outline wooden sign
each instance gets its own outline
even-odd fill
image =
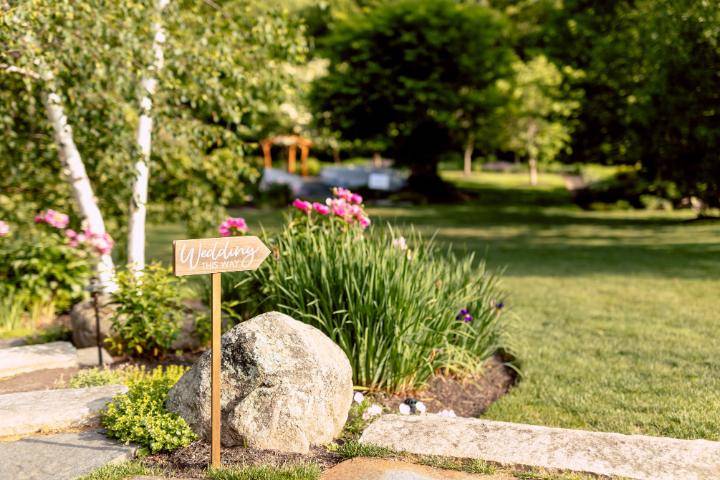
[[[266,247],[258,237],[249,236],[178,240],[173,242],[174,256],[173,266],[175,275],[180,276],[250,270],[256,270],[269,254],[270,250]]]
[[[211,466],[216,468],[221,466],[220,455],[221,415],[220,400],[221,334],[221,272],[256,270],[271,252],[258,237],[251,236],[231,237],[179,240],[173,241],[173,270],[175,275],[179,276],[203,274],[212,274],[212,292],[211,311],[212,327],[211,366]]]

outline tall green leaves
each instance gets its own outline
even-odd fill
[[[236,296],[244,302],[249,314],[276,309],[319,328],[344,350],[351,362],[356,384],[399,391],[420,386],[436,371],[442,369],[463,373],[472,371],[504,345],[499,304],[503,296],[495,276],[485,270],[484,264],[475,260],[472,255],[459,258],[438,249],[433,243],[413,234],[407,241],[408,249],[388,230],[361,232],[353,227],[348,231],[292,222],[271,244],[278,257],[251,274],[251,280],[241,280]],[[475,318],[469,324],[455,318],[463,307]]]

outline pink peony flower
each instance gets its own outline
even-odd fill
[[[364,229],[370,226],[371,222],[371,220],[366,216],[362,216],[359,220],[359,222],[362,228]]]
[[[218,228],[220,235],[224,237],[244,235],[248,231],[248,227],[246,221],[241,217],[228,217]]]
[[[45,223],[55,228],[62,229],[66,227],[69,223],[69,219],[68,215],[56,211],[49,209],[44,212],[40,212],[40,214],[36,215],[34,219],[35,223]]]
[[[85,228],[81,234],[71,229],[66,229],[65,234],[69,240],[69,245],[74,248],[81,247],[88,247],[97,254],[101,255],[110,254],[114,246],[114,241],[110,235],[106,232],[102,233],[96,233],[87,228]]]
[[[329,214],[330,210],[330,208],[326,205],[317,202],[313,202],[312,206],[314,210],[315,211],[321,215],[325,215]]]
[[[348,213],[346,206],[344,203],[335,203],[331,206],[333,214],[340,217],[346,217]]]
[[[10,228],[8,224],[0,219],[0,237],[4,237],[8,236],[10,232]]]
[[[350,200],[349,198],[350,203],[357,204],[361,204],[363,200],[363,198],[362,196],[358,194],[352,193],[350,196]]]
[[[310,202],[304,201],[300,199],[295,199],[292,205],[296,208],[304,213],[309,214],[312,210],[312,205]]]
[[[338,198],[340,198],[346,201],[350,202],[353,194],[351,191],[345,188],[339,187],[334,187],[332,190],[334,196]]]

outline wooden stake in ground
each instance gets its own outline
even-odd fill
[[[177,240],[173,242],[173,273],[178,276],[205,274],[211,274],[212,286],[211,319],[212,323],[211,370],[211,467],[221,467],[220,448],[221,424],[221,272],[256,270],[269,254],[269,250],[258,237],[246,236],[248,237],[235,237]]]

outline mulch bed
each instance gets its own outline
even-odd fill
[[[288,453],[237,446],[237,447],[222,447],[222,465],[227,466],[234,466],[263,465],[279,467],[310,463],[315,463],[325,470],[341,462],[343,458],[336,454],[329,452],[324,447],[312,447],[309,454]],[[143,461],[148,466],[161,469],[173,477],[190,477],[205,478],[210,457],[210,446],[206,443],[197,441],[186,447],[169,454],[157,454],[146,457]]]
[[[453,410],[457,416],[468,417],[477,417],[486,411],[490,405],[507,392],[514,384],[517,378],[516,371],[507,366],[499,357],[495,356],[486,362],[484,370],[477,375],[460,379],[446,376],[437,376],[431,379],[427,387],[422,390],[399,395],[377,394],[369,394],[373,399],[387,408],[392,412],[398,412],[399,405],[409,398],[421,401],[426,405],[428,413],[436,413],[445,409]]]

